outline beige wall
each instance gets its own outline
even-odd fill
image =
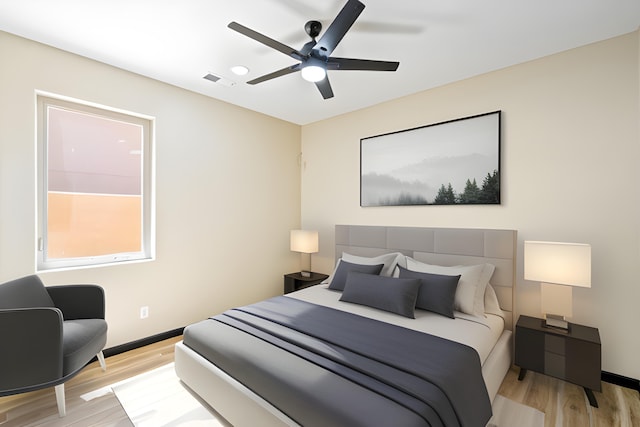
[[[300,127],[223,103],[80,57],[0,32],[0,54],[3,59],[0,68],[0,282],[35,272],[35,241],[35,90],[42,90],[156,117],[157,197],[157,259],[153,262],[40,274],[46,284],[90,282],[103,285],[107,294],[108,346],[117,345],[183,326],[236,305],[252,302],[282,292],[282,274],[299,268],[299,258],[289,251],[289,230],[300,226],[300,170],[297,162],[300,149]],[[150,317],[139,321],[139,307],[150,306]]]
[[[603,370],[640,379],[638,327],[640,323],[640,210],[639,63],[638,32],[512,67],[303,127],[302,226],[320,230],[321,252],[314,256],[314,269],[330,273],[333,262],[333,228],[335,223],[459,227],[513,228],[519,231],[517,286],[517,308],[522,314],[540,315],[539,284],[524,281],[522,269],[522,241],[527,240],[573,241],[591,243],[593,252],[592,289],[574,289],[574,322],[599,327],[603,348]],[[498,206],[439,206],[360,208],[359,203],[359,148],[360,138],[502,109],[502,204]]]

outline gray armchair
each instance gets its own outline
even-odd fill
[[[104,371],[106,367],[102,351],[106,343],[107,329],[103,288],[96,285],[70,285],[45,287],[38,276],[33,275],[0,284],[0,342],[2,346],[0,353],[0,397],[55,386],[56,398],[60,417],[65,416],[64,383],[78,373],[96,355]]]

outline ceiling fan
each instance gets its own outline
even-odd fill
[[[359,59],[331,57],[331,54],[354,23],[365,7],[359,0],[348,0],[347,4],[342,9],[319,40],[316,40],[322,29],[322,24],[318,21],[310,21],[305,24],[305,30],[311,38],[301,49],[297,50],[242,25],[236,22],[231,22],[227,27],[287,55],[300,62],[293,65],[251,80],[246,83],[253,85],[296,72],[300,71],[304,79],[315,83],[324,99],[328,99],[334,96],[327,74],[327,70],[396,71],[400,62],[395,62]]]

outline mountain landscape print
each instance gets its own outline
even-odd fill
[[[496,111],[399,132],[361,139],[361,206],[441,205],[500,204],[500,111]]]

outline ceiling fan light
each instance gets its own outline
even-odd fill
[[[326,70],[322,67],[314,65],[309,65],[302,68],[301,73],[303,79],[310,82],[318,82],[322,80],[326,77]]]
[[[235,66],[231,67],[231,71],[235,74],[239,76],[243,76],[247,74],[248,74],[249,70],[247,67],[240,65]]]

